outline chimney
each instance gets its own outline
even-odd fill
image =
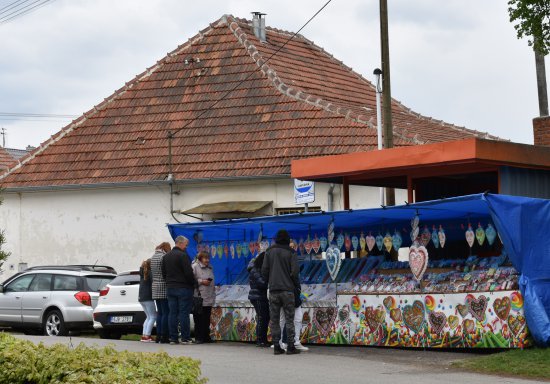
[[[263,16],[267,15],[265,13],[257,12],[252,12],[253,15],[252,26],[254,34],[261,42],[266,42],[265,20]]]
[[[533,118],[534,145],[545,146],[550,146],[550,116],[545,116],[541,117]]]

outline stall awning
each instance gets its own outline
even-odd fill
[[[229,201],[227,202],[220,202],[216,203],[204,204],[200,205],[182,212],[182,213],[193,214],[210,214],[243,213],[253,213],[257,212],[268,205],[272,203],[272,201]]]

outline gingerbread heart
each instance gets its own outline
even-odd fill
[[[435,248],[439,248],[439,238],[437,230],[436,230],[434,226],[434,228],[431,235],[431,239],[433,244],[434,244]]]
[[[517,337],[519,336],[525,327],[525,319],[523,315],[516,315],[518,316],[510,315],[508,317],[508,324],[514,336]]]
[[[399,323],[403,320],[401,308],[394,308],[390,310],[390,317],[395,323]]]
[[[382,325],[385,320],[385,311],[382,306],[378,306],[375,310],[372,306],[365,309],[365,319],[371,331],[371,332],[375,332]]]
[[[496,231],[492,225],[493,224],[488,224],[487,229],[486,227],[485,234],[489,245],[493,245],[494,241],[496,237],[497,236]]]
[[[348,304],[346,304],[339,310],[338,314],[338,318],[341,324],[346,324],[350,322],[350,308]]]
[[[393,246],[392,238],[390,234],[388,233],[387,232],[385,236],[383,239],[383,244],[387,251],[388,252],[390,252]]]
[[[418,334],[422,330],[425,323],[425,309],[424,305],[421,301],[417,300],[411,305],[406,305],[403,309],[403,316],[405,325],[411,330]]]
[[[506,321],[510,312],[511,308],[511,301],[509,297],[504,297],[502,298],[498,298],[494,301],[493,306],[496,315],[502,320]]]
[[[344,244],[345,246],[346,251],[349,252],[351,249],[352,245],[350,237],[348,234],[345,234]]]
[[[392,242],[393,248],[397,251],[401,248],[402,242],[402,238],[399,232],[395,231],[394,235],[392,237]]]
[[[468,228],[465,233],[466,240],[470,248],[473,246],[475,238],[475,235],[472,229],[470,224],[469,223]]]
[[[423,246],[418,246],[417,244],[413,244],[409,249],[409,263],[411,271],[417,281],[421,280],[424,274],[428,264],[428,253],[427,249]]]
[[[379,251],[382,251],[384,243],[384,238],[381,234],[377,235],[375,239],[376,245]]]
[[[236,252],[238,256],[238,258],[240,258],[242,253],[242,247],[240,243],[237,243],[235,249],[236,247]]]
[[[447,322],[447,318],[444,312],[435,312],[433,311],[429,313],[428,318],[429,322],[431,326],[432,333],[439,334],[442,332]]]
[[[395,308],[396,304],[395,298],[391,296],[387,296],[387,297],[383,299],[383,303],[386,309],[389,310]]]
[[[459,304],[456,307],[456,308],[462,317],[464,317],[468,314],[469,310],[468,306],[467,305]]]
[[[427,226],[426,225],[421,235],[420,236],[420,240],[421,244],[425,247],[428,246],[428,245],[431,240],[431,234]]]
[[[339,249],[341,250],[344,244],[345,240],[344,236],[341,232],[337,237],[336,242]]]
[[[210,248],[210,253],[212,258],[215,258],[217,253],[217,249],[216,245],[212,244]]]
[[[241,250],[244,257],[248,257],[247,256],[249,252],[249,246],[247,242],[245,241],[243,241],[241,245]]]
[[[473,317],[479,321],[483,321],[487,307],[488,303],[488,299],[486,296],[482,295],[475,299],[470,299],[468,303],[469,312]]]
[[[477,229],[476,230],[475,235],[479,245],[482,246],[485,240],[486,236],[485,232],[482,226],[479,224]]]
[[[371,235],[369,234],[366,238],[366,242],[367,248],[369,252],[373,249],[376,243],[376,239]]]
[[[324,337],[326,337],[330,331],[333,325],[337,315],[336,309],[332,307],[327,308],[315,308],[313,314],[313,322],[317,329],[320,334]]]
[[[340,249],[335,246],[330,246],[326,252],[326,264],[332,280],[335,280],[338,274],[341,264],[341,260]]]
[[[466,333],[473,334],[475,331],[475,325],[474,321],[470,319],[467,319],[462,322],[463,328]]]
[[[322,236],[319,240],[322,251],[325,251],[328,245],[328,241],[326,237]]]
[[[445,248],[444,247],[446,240],[446,235],[443,228],[440,226],[438,233],[439,245],[440,243],[441,248]]]
[[[316,235],[315,237],[311,244],[312,245],[312,249],[316,255],[317,253],[318,255],[321,245],[321,243],[319,239],[318,239]]]
[[[304,243],[305,250],[307,254],[310,254],[312,249],[312,245],[310,239],[309,241],[309,237]]]
[[[457,316],[451,315],[450,315],[447,320],[448,320],[449,327],[453,330],[457,327],[459,323],[459,319]]]
[[[361,233],[361,235],[359,239],[360,245],[361,250],[364,251],[366,250],[366,239],[363,233]]]
[[[217,246],[217,254],[220,259],[222,258],[223,252],[224,249],[222,244],[220,242]]]
[[[351,239],[352,246],[354,251],[357,251],[358,249],[359,244],[359,240],[357,236],[353,236]]]
[[[232,260],[233,259],[235,258],[235,247],[233,243],[231,243],[229,249]]]

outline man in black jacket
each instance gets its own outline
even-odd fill
[[[169,310],[169,334],[170,344],[178,344],[178,322],[181,330],[181,339],[183,344],[190,344],[192,341],[190,335],[190,314],[192,310],[193,294],[196,283],[188,254],[185,249],[190,241],[184,236],[178,236],[175,240],[175,247],[162,258],[162,274],[166,282],[166,288]]]
[[[295,334],[294,323],[295,301],[294,290],[300,286],[299,277],[299,268],[297,255],[293,249],[289,247],[290,239],[288,232],[283,229],[277,232],[275,242],[276,244],[267,249],[261,271],[264,278],[267,282],[268,280],[272,339],[274,346],[274,354],[277,355],[284,353],[279,343],[281,337],[280,318],[280,312],[282,307],[285,317],[286,327],[288,340],[295,340]],[[294,343],[288,343],[287,354],[297,354],[301,352],[295,348]]]

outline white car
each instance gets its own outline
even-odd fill
[[[142,307],[138,300],[139,286],[139,271],[127,271],[121,273],[101,290],[100,290],[98,302],[93,312],[94,319],[93,326],[101,338],[108,339],[118,339],[124,334],[142,334],[142,327],[146,317]],[[191,331],[195,327],[191,316]]]

